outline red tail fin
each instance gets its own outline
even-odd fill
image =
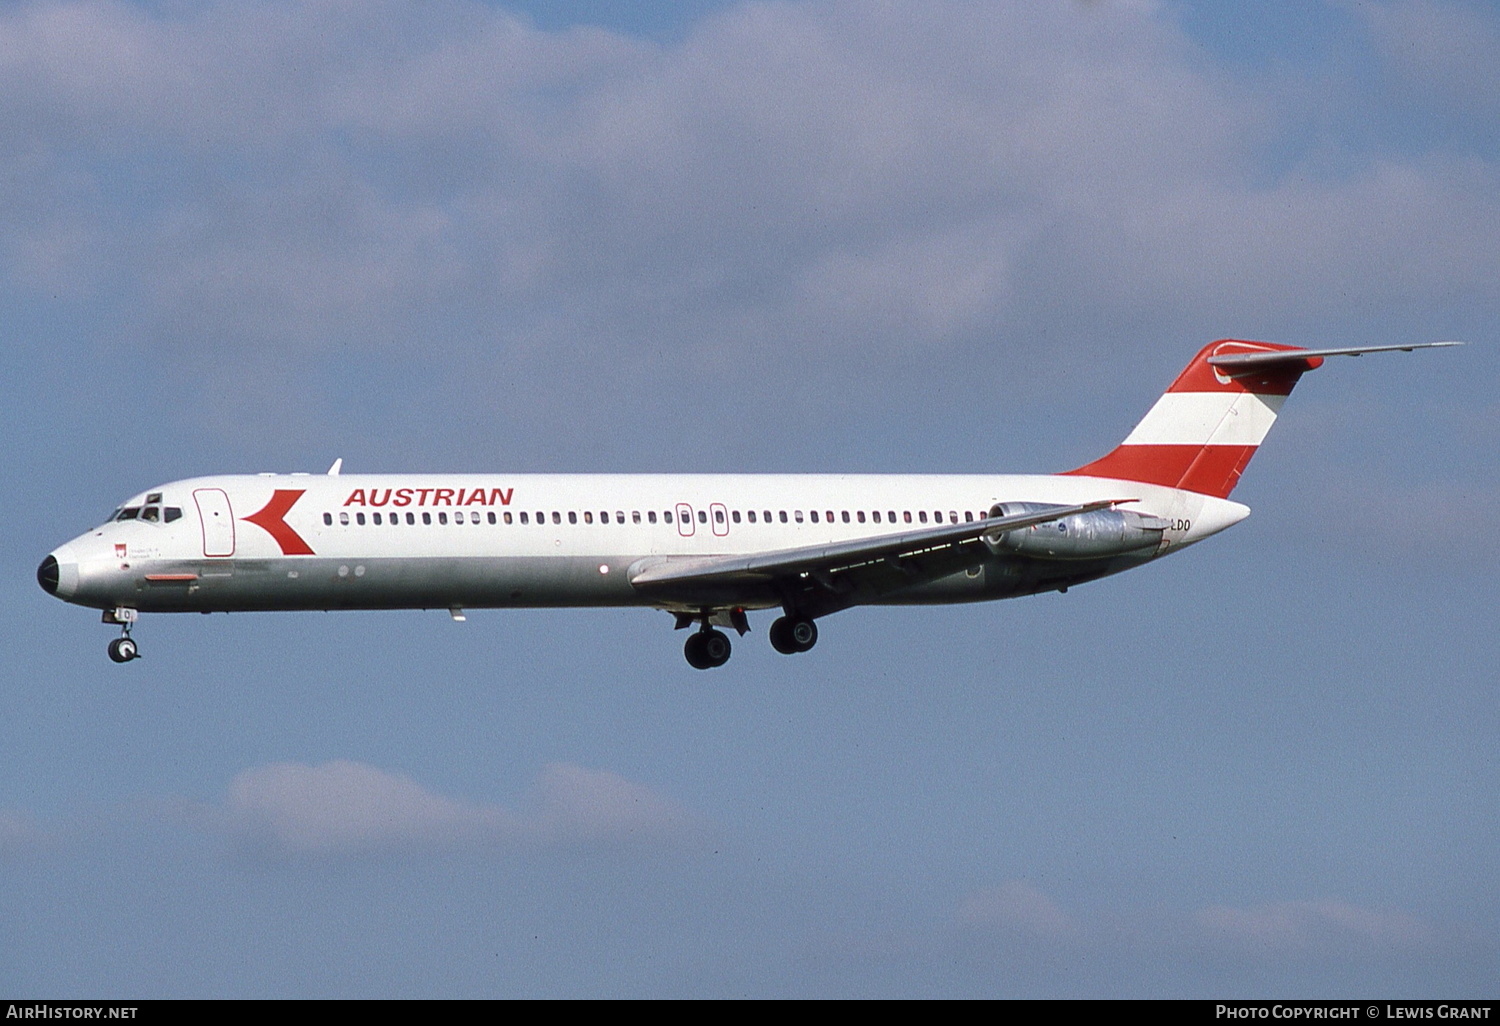
[[[1236,340],[1219,340],[1201,350],[1120,446],[1100,459],[1065,473],[1147,483],[1184,489],[1227,499],[1302,373],[1321,364],[1319,357],[1230,373],[1209,363],[1210,357],[1249,353],[1294,353],[1306,351],[1298,347]]]

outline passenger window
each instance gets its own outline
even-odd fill
[[[814,510],[809,513],[811,522],[815,523],[819,523],[819,516],[818,511]],[[800,515],[798,519],[800,520]]]
[[[927,523],[928,518],[926,510],[918,511],[918,518],[920,523]]]
[[[647,514],[648,523],[653,524],[657,523],[657,515],[655,511],[648,511]]]
[[[763,513],[763,521],[766,523],[771,523],[773,518],[772,517],[772,512],[769,510],[765,510]]]
[[[873,523],[881,523],[881,515],[878,510],[872,512]]]
[[[697,514],[699,523],[707,524],[707,515],[705,511],[699,510]]]
[[[513,514],[509,511],[503,512],[503,520],[504,524],[509,525],[513,524]],[[491,514],[492,518],[493,514]]]
[[[631,518],[633,524],[640,524],[642,521],[642,517],[640,511],[632,511]]]
[[[904,511],[903,517],[906,523],[911,523],[913,518],[911,511]]]
[[[432,521],[431,513],[425,510],[422,514],[422,521],[424,525],[431,525]]]
[[[804,519],[803,511],[799,510],[795,510],[793,514],[795,522],[799,523],[803,523]]]
[[[830,523],[834,523],[834,513],[830,510],[825,513],[826,518],[826,522]]]
[[[856,516],[857,522],[862,524],[866,522],[866,516],[865,511],[856,511]]]
[[[551,518],[554,525],[561,524],[561,514],[557,511],[552,511]]]
[[[382,524],[382,514],[378,512],[372,513],[372,521],[374,525],[378,526]]]
[[[887,517],[889,523],[897,523],[897,517],[895,511],[891,510],[887,512]],[[908,513],[906,518],[909,523],[910,520],[910,514]]]
[[[751,523],[757,523],[757,518],[756,511],[752,510],[747,512],[748,521]]]
[[[591,511],[585,511],[583,515],[585,524],[593,524],[593,516]],[[576,523],[575,515],[570,512],[569,517],[570,523]]]
[[[841,512],[841,516],[842,522],[846,524],[850,522],[850,513],[846,510]]]
[[[529,524],[528,514],[524,511],[520,513],[520,522],[523,526]]]
[[[347,512],[340,512],[339,517],[340,526],[349,526],[349,516]]]
[[[725,512],[721,509],[716,509],[714,512],[714,519],[717,524],[725,524]]]
[[[784,509],[779,512],[779,518],[781,523],[788,523],[788,514]]]
[[[332,513],[326,512],[323,515],[323,521],[326,526],[331,526],[333,522]]]
[[[415,514],[412,512],[407,512],[405,515],[406,523],[409,525],[415,525]]]
[[[736,510],[732,512],[731,518],[733,522],[737,524],[741,522],[741,515],[740,511]]]
[[[972,511],[964,511],[964,518],[966,522],[971,522],[975,519]]]
[[[448,521],[446,512],[438,512],[438,523],[441,525],[446,525]]]
[[[615,516],[615,522],[622,525],[626,522],[624,511],[616,511]]]
[[[663,522],[669,524],[673,522],[673,513],[670,511],[663,511]]]

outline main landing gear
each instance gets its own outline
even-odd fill
[[[684,647],[684,654],[689,664],[696,669],[705,669],[714,668],[724,665],[730,657],[732,648],[729,638],[722,632],[712,628],[705,623],[702,629],[689,636]]]
[[[106,610],[103,616],[103,622],[121,625],[122,635],[110,642],[107,651],[110,659],[116,663],[126,663],[140,657],[138,646],[130,636],[132,627],[138,616],[138,610],[127,608],[119,608],[112,610]]]
[[[696,669],[709,669],[724,665],[730,657],[732,648],[729,636],[711,626],[711,610],[700,613],[677,612],[678,629],[687,628],[695,622],[701,622],[700,629],[689,636],[684,646],[684,654],[688,663]],[[791,614],[780,617],[772,623],[769,634],[772,646],[780,653],[793,654],[805,652],[815,646],[818,636],[818,630],[813,618],[800,614]],[[749,627],[742,609],[730,610],[730,622],[741,635],[747,632]]]
[[[783,654],[794,654],[806,652],[816,644],[818,633],[816,625],[812,618],[801,615],[782,616],[774,621],[769,632],[769,639],[774,649]]]

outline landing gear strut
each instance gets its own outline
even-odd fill
[[[140,657],[138,646],[130,636],[132,627],[138,615],[136,609],[118,608],[104,613],[103,622],[121,625],[122,635],[110,642],[107,648],[109,658],[116,663],[125,663]]]
[[[696,669],[705,669],[714,668],[724,665],[730,657],[732,648],[729,638],[722,632],[712,628],[706,623],[697,633],[690,635],[684,647],[684,654],[689,664]]]
[[[794,654],[808,651],[816,644],[818,633],[816,625],[812,618],[799,614],[780,617],[770,626],[769,637],[773,648],[783,654]]]

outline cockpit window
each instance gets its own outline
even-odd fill
[[[155,505],[149,505],[142,508],[139,519],[145,521],[154,523],[159,522],[160,516],[160,507]]]
[[[140,513],[140,507],[126,507],[121,509],[116,519],[122,521],[132,520],[137,519]]]
[[[182,509],[178,507],[164,507],[163,511],[164,515],[163,519],[165,523],[171,523],[182,517]]]
[[[146,499],[146,504],[160,504],[162,501],[162,493],[149,493]]]

